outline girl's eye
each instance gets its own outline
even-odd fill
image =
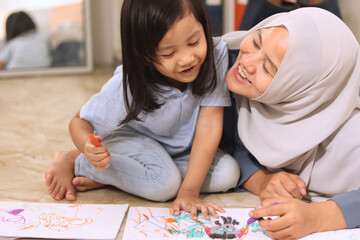
[[[199,40],[196,41],[196,42],[188,44],[191,46],[196,46],[199,42]]]
[[[173,56],[174,54],[174,52],[173,52],[169,54],[161,55],[161,56],[165,58],[169,58]]]

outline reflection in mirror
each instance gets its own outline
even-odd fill
[[[89,12],[89,0],[38,0],[34,1],[22,0],[11,1],[5,0],[0,0],[0,76],[15,76],[22,75],[88,72],[92,70],[92,57],[90,33]]]

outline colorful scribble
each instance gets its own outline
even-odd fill
[[[56,209],[51,209],[44,207],[37,207],[40,212],[37,221],[33,221],[19,226],[19,230],[27,230],[32,228],[36,228],[43,227],[53,231],[61,232],[66,231],[72,228],[78,228],[92,223],[93,219],[89,217],[85,218],[78,217],[78,213],[82,205],[80,204],[68,205],[67,207],[72,210],[73,214],[63,211],[56,211]]]
[[[247,235],[249,232],[249,226],[247,225],[244,227],[243,227],[239,230],[238,231],[236,234],[238,240],[244,239]]]
[[[23,224],[27,221],[26,220],[20,213],[24,211],[24,209],[14,209],[10,211],[2,210],[0,210],[0,221],[5,222],[11,222],[16,223]]]
[[[135,222],[136,224],[134,227],[138,232],[142,234],[146,237],[157,238],[166,238],[180,236],[180,235],[186,237],[187,239],[194,238],[200,238],[204,236],[205,232],[206,224],[211,223],[207,221],[196,221],[192,220],[191,215],[187,214],[176,216],[172,215],[172,210],[168,208],[168,215],[164,216],[154,216],[150,208],[144,208],[140,210],[140,208],[134,208],[137,213],[136,217],[128,220]]]
[[[246,225],[246,221],[240,221],[233,215],[231,216],[221,215],[219,219],[212,218],[210,221],[206,220],[200,212],[198,216],[199,221],[193,221],[190,213],[183,212],[178,216],[174,216],[171,209],[165,209],[141,207],[135,207],[130,209],[127,223],[123,239],[127,240],[132,239],[149,239],[153,240],[158,239],[206,239],[239,240],[247,238],[248,235],[255,225]]]
[[[218,220],[214,221],[215,225],[213,225],[210,229],[208,236],[213,239],[232,239],[236,238],[239,234],[243,236],[244,235],[241,228],[239,231],[238,228],[239,222],[235,219],[230,218],[232,217],[228,217],[220,216],[222,220],[222,223]]]

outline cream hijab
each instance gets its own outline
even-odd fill
[[[239,114],[238,126],[239,136],[247,148],[257,159],[260,163],[272,171],[284,170],[297,174],[307,183],[309,198],[316,201],[331,197],[346,191],[360,188],[360,101],[358,96],[360,83],[360,56],[359,45],[352,33],[344,23],[334,15],[319,8],[302,8],[291,12],[274,15],[260,23],[246,33],[247,34],[261,28],[283,25],[289,30],[289,43],[287,51],[278,71],[267,90],[259,98],[250,99],[243,97],[238,97],[237,101]],[[228,44],[230,49],[239,49],[240,42],[245,37],[244,32],[233,32],[222,37]]]

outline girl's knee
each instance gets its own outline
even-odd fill
[[[165,179],[161,182],[156,183],[156,186],[153,186],[153,187],[148,193],[145,197],[146,198],[153,201],[162,202],[168,201],[176,197],[182,182],[182,179],[180,173],[177,173],[169,178]]]
[[[208,175],[206,181],[204,182],[201,192],[225,192],[232,188],[236,187],[237,184],[240,177],[240,170],[239,166],[234,158],[227,154],[223,154],[217,163],[217,166],[213,169],[212,173]]]
[[[229,166],[228,173],[229,171],[229,177],[227,183],[226,191],[232,188],[235,188],[238,183],[241,174],[239,165],[238,164],[235,159],[234,160],[231,156],[232,160],[232,161],[230,165]]]

